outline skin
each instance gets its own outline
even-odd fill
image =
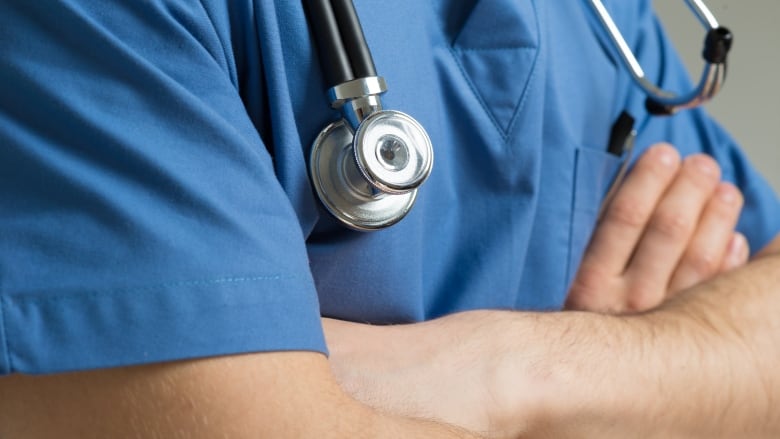
[[[497,437],[693,437],[777,436],[780,421],[771,409],[771,395],[780,395],[780,384],[772,375],[780,344],[772,319],[760,318],[766,310],[780,305],[780,296],[771,293],[780,286],[780,240],[762,258],[682,292],[662,291],[660,300],[678,294],[663,306],[642,314],[621,316],[585,312],[533,313],[498,311],[473,311],[419,324],[379,327],[324,319],[323,323],[331,352],[330,362],[320,354],[300,352],[254,354],[38,377],[16,375],[0,379],[0,437],[25,438],[116,438],[401,437],[454,438]],[[687,254],[697,254],[697,229],[727,222],[706,219],[732,210],[709,208],[715,198],[702,195],[698,226],[691,229],[675,268],[656,285],[674,285]],[[626,268],[613,271],[601,291],[610,298],[592,307],[621,311],[634,304]],[[683,165],[661,192],[650,211],[658,210],[685,169]],[[653,240],[641,239],[651,232],[641,232],[623,266],[632,267],[630,257]],[[710,278],[730,265],[724,261],[716,270],[698,272],[688,283]],[[624,245],[624,238],[605,244],[596,237],[587,252],[586,262],[600,245]],[[719,260],[745,260],[727,246]],[[611,226],[609,209],[599,229]],[[726,242],[733,240],[732,229],[726,227]],[[638,226],[650,230],[651,219]],[[725,203],[738,211],[739,203]]]
[[[567,376],[581,371],[581,365],[569,359],[567,337],[573,345],[588,344],[587,334],[603,334],[590,342],[596,346],[614,338],[615,334],[627,333],[621,320],[578,313],[537,314],[484,312],[465,313],[426,323],[391,327],[376,327],[329,320],[324,323],[331,354],[331,366],[342,385],[357,398],[381,410],[409,415],[424,414],[477,430],[490,431],[494,437],[512,437],[538,429],[538,419],[548,418],[551,424],[560,425],[552,415],[563,403],[541,404],[551,394],[571,395],[568,389],[547,388],[551,372],[559,367],[550,358],[553,345],[564,344],[558,351],[562,363],[576,368],[563,374]],[[618,313],[633,313],[653,309],[687,288],[744,265],[750,252],[743,235],[733,232],[742,204],[742,196],[733,185],[721,182],[717,163],[701,154],[682,161],[670,145],[658,145],[642,157],[606,211],[587,250],[567,304],[569,308]],[[483,409],[491,405],[514,405],[515,411],[501,416]],[[620,337],[609,346],[620,346],[629,354],[634,345]],[[646,334],[637,330],[635,345],[646,345]],[[517,337],[513,338],[497,322],[516,328]],[[679,346],[657,351],[658,356],[681,351]],[[506,395],[506,389],[523,389],[523,395]],[[636,424],[629,424],[625,436],[634,437]],[[643,329],[652,334],[659,330],[653,323]],[[668,334],[669,342],[683,339],[674,334]],[[502,361],[510,361],[517,366],[507,369]],[[566,437],[579,437],[576,431],[568,431]],[[594,369],[613,370],[599,363]],[[610,389],[620,395],[623,389],[616,387]],[[615,348],[614,355],[620,356],[623,351]],[[499,346],[485,347],[498,340]],[[655,256],[662,263],[652,263]],[[573,329],[585,325],[581,332]],[[500,355],[515,351],[513,356]]]
[[[478,437],[460,429],[432,421],[400,417],[381,413],[350,398],[337,385],[329,369],[327,360],[322,354],[302,352],[280,352],[269,354],[253,354],[155,365],[33,377],[17,375],[0,379],[0,437],[17,439],[36,438],[145,438],[185,439],[244,438],[333,438],[356,437],[397,438],[473,438]]]
[[[566,304],[567,309],[619,313],[644,311],[654,308],[681,291],[719,274],[744,264],[749,256],[749,248],[744,236],[734,231],[743,203],[741,193],[732,184],[720,181],[720,168],[713,159],[703,154],[693,155],[682,161],[673,146],[661,144],[649,149],[638,162],[606,209],[586,251]]]

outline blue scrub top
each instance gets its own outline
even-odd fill
[[[756,250],[780,231],[780,202],[728,135],[700,109],[671,117],[648,119],[642,96],[632,84],[583,1],[566,4],[536,0],[441,0],[355,1],[378,68],[389,84],[384,107],[408,112],[427,128],[436,151],[435,167],[409,217],[390,229],[367,234],[344,229],[325,213],[313,194],[306,168],[309,146],[322,127],[339,117],[329,106],[300,3],[286,0],[10,1],[0,2],[0,373],[37,373],[127,365],[216,355],[281,350],[325,351],[319,315],[372,323],[413,322],[473,308],[559,310],[592,230],[599,204],[620,160],[605,151],[610,127],[623,109],[639,119],[638,152],[659,140],[673,143],[685,154],[705,151],[720,161],[725,178],[741,187],[747,201],[739,226]],[[652,79],[669,89],[688,90],[687,76],[651,12],[650,1],[614,1],[607,5]]]

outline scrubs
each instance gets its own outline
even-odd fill
[[[704,151],[719,160],[726,178],[741,187],[747,201],[739,226],[756,250],[780,231],[780,202],[726,133],[701,110],[650,120],[643,107],[644,97],[630,82],[584,1],[567,3],[532,0],[355,1],[379,73],[389,82],[383,105],[411,114],[428,129],[436,155],[434,169],[409,217],[391,228],[369,234],[344,229],[319,206],[305,169],[310,145],[321,128],[339,116],[330,108],[300,2],[260,0],[144,1],[65,0],[54,2],[11,0],[0,3],[0,373],[47,373],[240,353],[285,350],[325,351],[319,315],[379,324],[418,321],[473,308],[559,310],[591,232],[602,197],[621,160],[605,151],[610,129],[622,109],[638,118],[637,154],[656,141],[672,142],[685,154]],[[669,89],[688,90],[689,80],[645,0],[606,3],[652,79]]]

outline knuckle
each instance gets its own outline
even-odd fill
[[[712,204],[704,211],[703,217],[717,219],[719,223],[728,222],[737,216],[741,210],[741,206],[738,204],[734,204],[718,200]]]
[[[656,213],[651,221],[650,227],[663,235],[675,240],[684,240],[693,232],[694,222],[689,216],[682,212],[664,210]]]
[[[644,227],[648,214],[645,208],[639,203],[634,200],[626,199],[618,199],[616,198],[610,206],[605,214],[605,220],[625,227],[638,229]]]
[[[687,158],[684,162],[681,172],[681,176],[687,179],[697,190],[708,191],[714,188],[714,187],[720,179],[721,170],[719,164],[712,158],[703,154],[697,154]]]
[[[582,266],[578,272],[572,284],[572,291],[575,291],[583,295],[588,295],[602,287],[608,282],[608,277],[599,270],[588,266]]]
[[[596,310],[602,308],[612,299],[609,293],[611,280],[610,276],[597,268],[583,265],[572,282],[567,300],[567,307],[582,310]]]
[[[721,186],[717,190],[715,198],[714,196],[713,208],[718,215],[729,216],[740,211],[744,204],[744,196],[738,188],[729,183],[721,183]]]
[[[664,298],[664,293],[660,290],[636,287],[628,297],[626,301],[625,312],[630,313],[637,313],[649,310],[661,304]]]
[[[720,266],[720,259],[716,257],[713,253],[706,251],[701,250],[697,251],[693,251],[688,253],[683,262],[684,265],[695,274],[702,278],[709,276],[717,272]]]

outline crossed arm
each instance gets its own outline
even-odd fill
[[[780,352],[780,329],[771,317],[780,304],[780,241],[776,241],[756,261],[688,289],[652,312],[623,316],[581,312],[537,313],[482,311],[464,313],[421,324],[383,327],[324,321],[332,361],[318,354],[302,352],[256,354],[42,377],[14,376],[0,380],[0,437],[24,438],[153,437],[177,438],[338,437],[415,437],[438,438],[570,436],[600,437],[777,436],[780,425],[779,415],[772,410],[773,398],[780,396],[780,381],[773,369]],[[657,305],[673,290],[740,264],[745,250],[728,252],[729,243],[742,238],[729,235],[717,245],[726,256],[689,276],[684,275],[698,233],[691,228],[678,227],[690,237],[675,247],[678,262],[658,269],[661,286],[636,299],[629,278],[634,257],[613,272],[602,272],[607,299],[586,289],[573,292],[571,307],[622,311]],[[698,193],[702,222],[711,206],[718,227],[727,227],[737,204],[720,204],[711,194],[731,190],[717,182],[717,177],[697,175],[674,159],[655,206],[647,212],[658,211],[680,184],[690,184]],[[638,215],[636,224],[653,223],[654,213]],[[647,172],[658,172],[654,164]]]
[[[747,259],[747,246],[739,234],[731,234],[742,201],[733,186],[718,182],[717,166],[703,156],[692,157],[682,163],[667,147],[658,147],[644,157],[606,213],[586,255],[569,301],[569,307],[634,313],[648,310],[671,298],[661,308],[639,314],[616,316],[588,313],[518,313],[489,311],[466,313],[422,324],[380,329],[330,320],[325,323],[334,371],[346,389],[365,402],[391,412],[427,414],[500,437],[777,437],[780,420],[771,416],[772,401],[780,392],[772,363],[778,356],[778,334],[770,314],[778,306],[780,237],[764,250],[762,257],[735,271]],[[728,270],[732,272],[684,291],[716,274]]]

